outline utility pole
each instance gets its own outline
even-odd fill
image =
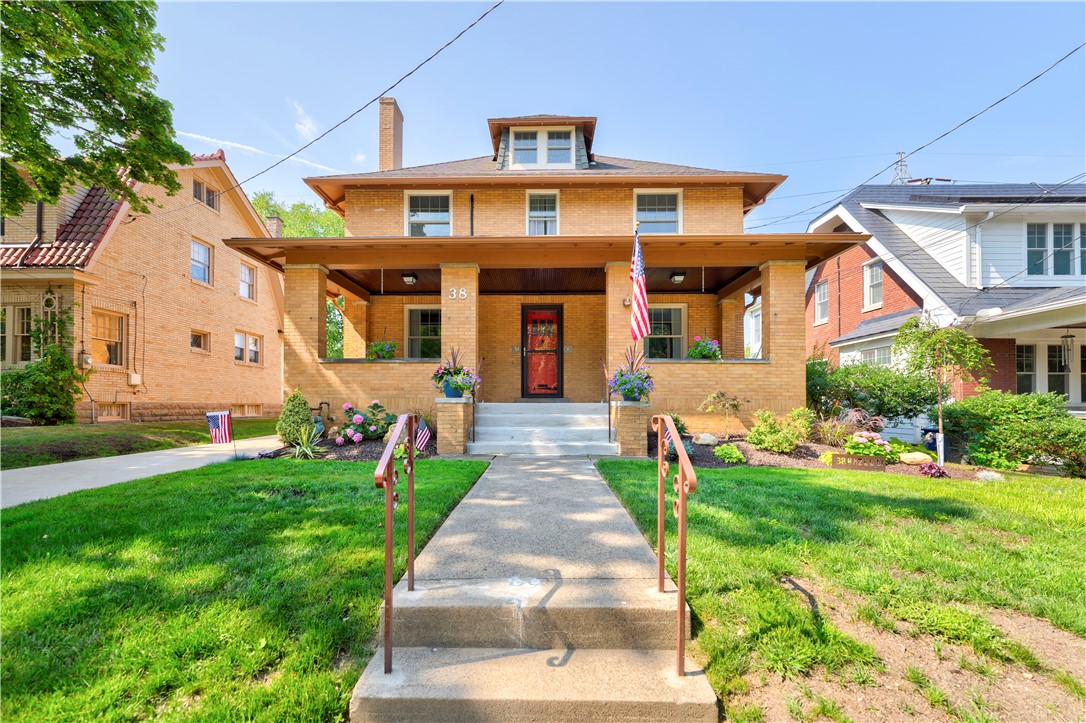
[[[894,167],[894,176],[890,185],[907,185],[910,175],[905,157],[905,152],[898,152],[898,159]]]

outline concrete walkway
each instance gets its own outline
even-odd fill
[[[677,600],[674,585],[662,594],[656,591],[656,555],[588,457],[538,457],[514,455],[496,458],[416,559],[416,590],[407,592],[406,577],[397,584],[393,598],[393,672],[383,674],[383,652],[379,649],[355,687],[350,707],[351,723],[406,721],[501,721],[718,721],[717,700],[702,671],[687,658],[685,677],[675,673]]]
[[[0,508],[5,508],[31,501],[56,497],[76,491],[107,486],[161,474],[198,468],[208,464],[228,461],[234,458],[234,444],[207,444],[195,446],[46,465],[0,472]],[[239,456],[255,457],[259,452],[278,449],[281,445],[275,435],[237,440],[237,452]]]

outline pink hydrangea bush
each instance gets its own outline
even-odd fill
[[[898,455],[891,450],[891,444],[882,438],[878,432],[861,431],[854,434],[844,445],[845,452],[849,454],[858,455],[880,456],[892,462],[897,460]]]
[[[341,444],[338,439],[342,439],[344,443],[348,442],[359,443],[366,439],[381,439],[397,418],[387,411],[376,398],[368,407],[360,410],[356,409],[348,402],[343,405],[346,421],[337,431],[337,443]]]

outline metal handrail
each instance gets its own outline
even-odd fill
[[[408,591],[414,591],[415,525],[414,473],[416,431],[418,422],[418,414],[400,414],[374,474],[374,483],[376,488],[385,490],[385,567],[383,643],[384,647],[384,674],[392,673],[393,563],[394,531],[394,512],[399,502],[399,494],[393,489],[399,480],[399,474],[395,467],[394,450],[405,430],[407,437],[404,442],[406,455],[403,466],[407,479],[408,514],[407,519],[407,563]]]
[[[482,397],[485,391],[482,385],[483,371],[485,363],[485,357],[481,357],[476,374],[478,381],[473,385],[471,390],[472,400],[472,418],[471,439],[472,443],[476,441],[476,411],[475,407],[476,403],[483,403]]]
[[[608,443],[612,442],[611,395],[609,388],[609,377],[607,367],[603,358],[601,356],[600,361],[603,373],[603,396],[606,406],[606,412],[608,420],[608,435],[607,439]]]
[[[687,496],[696,492],[697,482],[695,473],[679,434],[671,417],[665,414],[652,416],[652,428],[657,435],[658,485],[658,515],[657,538],[658,574],[658,592],[664,592],[665,574],[665,481],[670,472],[670,466],[666,459],[668,451],[667,436],[673,441],[678,459],[678,471],[673,480],[673,488],[678,495],[673,504],[673,511],[678,521],[677,584],[678,609],[677,636],[677,675],[685,676],[686,603],[685,598],[686,576],[687,517]]]

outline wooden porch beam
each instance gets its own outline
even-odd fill
[[[327,277],[329,287],[338,287],[339,292],[346,296],[358,301],[364,301],[368,302],[370,299],[370,292],[347,277],[339,271],[333,270],[329,270]]]

